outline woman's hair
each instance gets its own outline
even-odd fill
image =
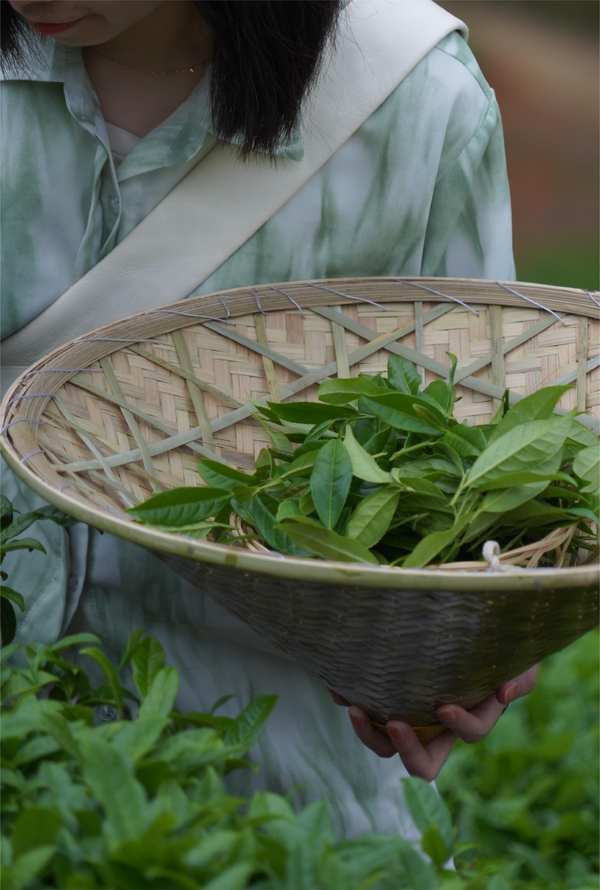
[[[327,47],[334,40],[341,5],[339,0],[209,0],[191,0],[210,29],[212,37],[210,96],[213,133],[220,138],[239,141],[242,157],[257,149],[272,155],[280,141],[292,136],[303,102],[319,73]],[[0,43],[3,68],[27,67],[27,59],[34,56],[41,39],[6,0],[1,0]]]

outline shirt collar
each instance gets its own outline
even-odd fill
[[[74,90],[94,94],[82,61],[80,49],[49,39],[40,39],[26,65],[21,68],[10,68],[0,74],[0,80],[65,83],[65,96],[72,112],[69,94],[73,97]],[[208,106],[208,85],[209,71],[190,96],[170,117],[144,138],[144,142],[155,134],[165,136],[164,128],[176,128],[180,131],[171,145],[164,163],[169,166],[189,160],[199,148],[208,132],[212,132],[206,110]],[[300,115],[294,131],[289,139],[282,138],[273,153],[280,158],[300,161],[303,157],[302,127]],[[79,114],[74,115],[88,130],[93,123],[88,114],[82,121]],[[241,138],[234,137],[227,141],[233,144],[241,144]]]

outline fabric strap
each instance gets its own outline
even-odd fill
[[[320,78],[303,121],[304,160],[278,161],[276,168],[266,156],[256,155],[247,164],[239,161],[236,147],[221,141],[113,251],[36,318],[2,343],[3,377],[14,378],[17,366],[23,368],[62,344],[93,329],[135,313],[186,298],[280,208],[309,179],[368,118],[439,41],[456,29],[468,35],[463,23],[430,0],[355,0],[349,5],[333,59]]]

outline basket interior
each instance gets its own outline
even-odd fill
[[[384,372],[390,354],[401,355],[417,364],[425,383],[448,374],[448,351],[458,355],[456,417],[474,424],[489,422],[506,387],[514,400],[549,384],[572,383],[558,406],[564,412],[576,407],[587,412],[584,423],[599,433],[600,349],[598,307],[592,295],[582,291],[522,284],[509,285],[453,279],[348,279],[268,285],[194,298],[111,324],[53,352],[20,378],[7,395],[2,412],[4,449],[27,475],[68,496],[75,510],[83,502],[94,510],[122,513],[157,490],[203,484],[195,466],[199,457],[208,455],[248,472],[262,448],[270,446],[268,434],[253,416],[253,400],[316,400],[319,383],[329,377]]]

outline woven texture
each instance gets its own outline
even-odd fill
[[[51,353],[22,376],[8,393],[2,407],[2,450],[14,471],[45,498],[83,521],[143,544],[163,555],[176,570],[380,722],[397,715],[415,724],[432,724],[436,706],[454,700],[469,708],[502,682],[576,639],[597,623],[598,567],[519,572],[509,575],[439,571],[390,569],[278,557],[157,532],[134,524],[123,511],[158,490],[202,483],[195,466],[200,456],[212,456],[248,472],[261,449],[270,445],[267,434],[252,416],[252,400],[317,399],[318,384],[329,377],[383,372],[390,354],[401,355],[416,363],[426,383],[448,373],[448,350],[458,356],[456,417],[472,424],[489,422],[506,386],[514,400],[547,384],[572,383],[558,410],[586,409],[585,423],[599,433],[600,350],[597,294],[535,285],[451,279],[349,279],[262,286],[195,298],[109,325]]]

